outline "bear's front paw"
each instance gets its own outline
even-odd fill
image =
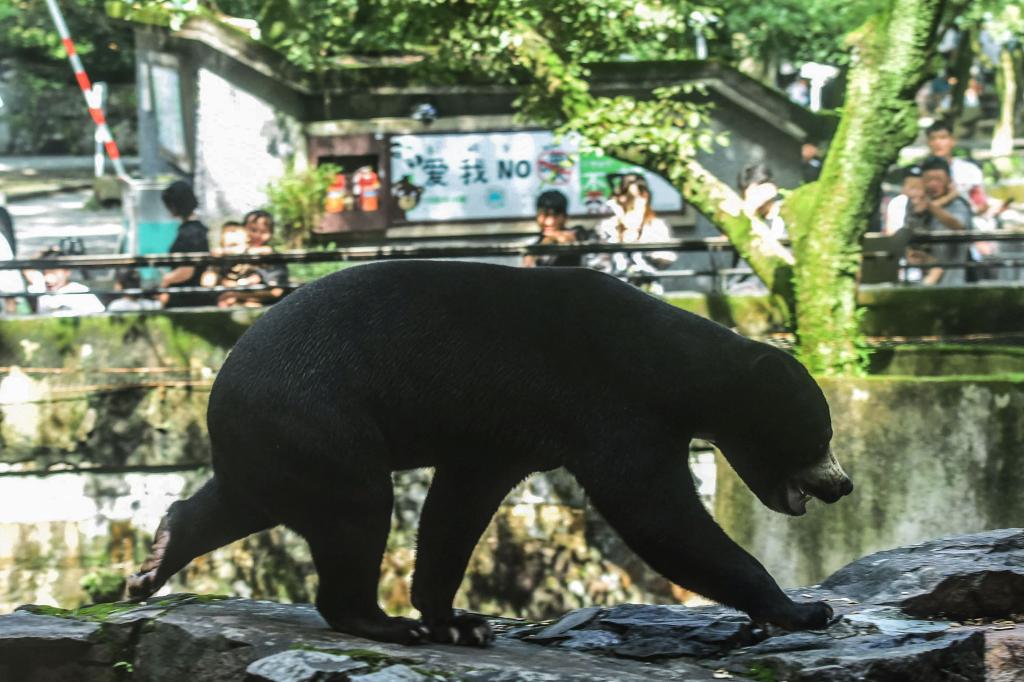
[[[781,614],[770,617],[765,620],[788,630],[814,630],[825,629],[830,623],[833,613],[832,608],[824,602],[813,602],[809,603],[794,603]]]
[[[458,614],[450,618],[434,620],[427,623],[431,638],[434,642],[485,647],[493,641],[494,636],[489,624],[485,619],[479,616],[468,614]]]

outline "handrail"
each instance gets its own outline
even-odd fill
[[[237,264],[268,265],[400,259],[467,258],[488,256],[573,255],[659,251],[721,253],[736,250],[725,236],[690,238],[654,243],[630,244],[586,242],[571,244],[503,243],[492,244],[452,243],[437,245],[398,243],[343,247],[321,250],[293,250],[260,254],[215,255],[207,252],[137,255],[110,254],[63,256],[10,260],[0,264],[0,270],[129,268],[168,266],[222,267]],[[903,240],[892,240],[893,235],[869,233],[865,236],[862,256],[865,260],[901,256],[905,244],[923,245],[927,244],[1024,241],[1024,230],[984,232],[945,230],[906,236]],[[90,290],[92,294],[102,298],[125,296],[153,296],[160,293],[203,293],[215,295],[228,292],[240,294],[271,291],[290,292],[303,283],[290,284],[260,284],[242,287],[154,287],[124,290]],[[636,275],[641,279],[708,276],[715,277],[744,276],[756,274],[743,264],[716,268],[713,263],[710,267],[672,268]],[[1007,268],[1024,266],[1024,252],[1019,258],[1005,255],[977,262],[935,262],[924,265],[901,264],[898,269],[939,267],[949,269]],[[53,292],[14,292],[0,295],[0,299],[13,298],[37,298]],[[884,242],[876,247],[874,241]]]
[[[604,253],[665,251],[688,252],[717,252],[735,250],[727,237],[689,238],[660,242],[629,244],[585,242],[574,244],[544,244],[528,243],[470,244],[466,243],[435,245],[411,244],[391,244],[344,247],[321,250],[293,250],[261,254],[216,255],[209,253],[183,253],[132,255],[107,254],[18,259],[0,263],[0,269],[37,269],[74,268],[78,269],[204,265],[215,266],[238,264],[275,264],[399,259],[501,256],[600,254]],[[961,243],[999,241],[1024,241],[1024,231],[969,232],[949,230],[913,235],[909,241],[915,244],[938,243]],[[869,233],[866,246],[870,249],[871,237],[889,237],[876,233]],[[786,246],[789,240],[780,240]]]
[[[623,245],[606,243],[552,244],[506,244],[408,245],[399,244],[372,246],[344,247],[322,250],[294,250],[260,254],[215,255],[204,252],[137,255],[82,255],[10,260],[0,264],[0,269],[25,269],[143,267],[195,265],[267,264],[431,258],[565,254],[612,253],[625,251],[687,251],[691,252],[732,248],[725,236],[705,239],[687,239],[653,243]]]

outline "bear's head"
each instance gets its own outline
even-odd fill
[[[712,439],[747,485],[765,505],[777,512],[797,516],[805,513],[807,500],[812,496],[830,504],[853,491],[853,484],[831,452],[832,429],[828,405],[820,388],[804,367],[787,353],[759,343],[754,359],[741,368],[732,392],[735,399],[730,408],[731,419],[716,429]]]

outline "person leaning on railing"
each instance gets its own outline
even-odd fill
[[[40,271],[28,270],[23,272],[28,283],[27,291],[41,295],[35,298],[35,312],[40,314],[79,315],[103,312],[105,308],[99,298],[90,291],[89,287],[73,278],[71,268],[57,267]],[[53,246],[39,253],[38,258],[43,259],[58,258],[64,255],[70,255],[59,246]]]
[[[614,214],[597,225],[597,236],[601,242],[628,244],[662,242],[672,240],[671,230],[665,221],[657,217],[653,208],[651,191],[643,176],[636,173],[628,173],[622,176],[615,194],[607,204]],[[606,257],[591,259],[591,266],[631,282],[642,285],[655,293],[662,293],[662,288],[656,277],[658,271],[671,265],[678,258],[672,251],[654,251],[650,252],[618,252]]]
[[[261,264],[256,267],[253,280],[249,284],[262,284],[271,288],[260,291],[238,293],[236,302],[248,306],[256,306],[275,302],[284,296],[284,288],[289,284],[289,275],[287,265],[283,263]],[[246,214],[243,221],[248,239],[247,254],[269,254],[274,252],[271,242],[274,231],[274,221],[272,215],[264,210],[253,210]]]
[[[208,231],[205,225],[196,218],[198,203],[190,186],[182,181],[175,181],[162,192],[161,198],[169,213],[182,221],[178,229],[176,237],[170,248],[170,253],[209,253]],[[166,288],[181,287],[199,287],[203,268],[188,265],[176,267],[164,275],[161,281],[161,286]],[[161,299],[166,308],[209,305],[214,302],[208,293],[198,292],[162,294]]]
[[[925,192],[928,200],[923,222],[919,229],[928,232],[943,230],[970,230],[972,226],[972,211],[966,200],[961,196],[951,181],[950,168],[947,161],[938,157],[929,157],[921,165]],[[966,283],[965,268],[926,267],[936,262],[967,263],[969,255],[969,246],[963,243],[933,244],[930,249],[917,248],[908,253],[908,262],[925,267],[922,284],[929,285],[957,286]]]
[[[587,240],[589,236],[586,230],[579,226],[571,227],[567,225],[568,213],[568,201],[565,195],[557,190],[547,190],[539,195],[536,201],[536,219],[540,232],[535,245],[560,244],[576,244]],[[522,266],[527,267],[544,267],[561,266],[578,267],[582,265],[583,255],[579,253],[573,254],[551,254],[537,255],[527,254],[523,259]]]

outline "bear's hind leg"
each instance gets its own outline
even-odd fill
[[[155,533],[150,553],[138,571],[127,579],[128,596],[133,599],[146,599],[164,585],[169,578],[197,557],[253,533],[276,525],[261,512],[241,506],[226,498],[216,475],[189,499],[173,503]]]
[[[406,618],[388,617],[380,607],[377,598],[380,568],[389,532],[393,505],[393,491],[389,473],[371,481],[362,480],[345,484],[337,480],[321,481],[324,488],[310,493],[306,500],[313,502],[287,523],[308,541],[319,579],[319,586],[316,601],[317,609],[333,630],[378,641],[412,644],[426,642],[428,634],[426,628],[418,621]]]
[[[417,553],[412,596],[413,605],[420,611],[434,641],[484,646],[494,639],[488,622],[481,617],[469,614],[454,615],[452,603],[473,550],[499,505],[511,488],[526,475],[491,469],[470,470],[457,468],[437,468],[421,514],[417,543]]]

